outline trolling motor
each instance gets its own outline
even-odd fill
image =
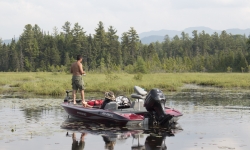
[[[161,102],[166,100],[166,98],[162,91],[158,89],[152,89],[148,94],[145,100],[144,106],[148,112],[147,116],[144,116],[149,119],[149,123],[155,125],[157,124],[162,125],[167,125],[169,124],[169,120],[171,120],[173,116],[170,115],[165,113],[165,109],[162,106]]]
[[[65,96],[64,101],[65,103],[69,103],[73,101],[71,97],[69,95],[70,92],[71,94],[72,90],[66,90],[66,98]],[[80,100],[76,100],[76,103],[80,103],[82,101]]]
[[[69,102],[70,98],[69,93],[73,91],[70,90],[66,90],[66,97],[64,98],[64,102]]]

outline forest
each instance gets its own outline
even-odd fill
[[[207,34],[203,30],[200,34],[195,29],[190,36],[184,32],[171,38],[166,34],[164,42],[155,42],[148,44],[141,43],[137,32],[132,26],[127,32],[123,32],[121,36],[117,35],[117,30],[112,26],[105,28],[103,22],[98,23],[94,34],[86,34],[83,27],[77,23],[73,24],[67,21],[61,28],[63,32],[59,32],[58,28],[54,26],[52,34],[43,30],[36,24],[33,26],[30,24],[25,25],[24,29],[18,40],[12,39],[11,43],[6,45],[0,38],[0,71],[5,72],[68,72],[71,63],[74,61],[77,54],[83,55],[83,62],[84,70],[94,72],[98,72],[103,73],[108,71],[115,72],[140,73],[171,72],[250,72],[250,35],[233,35],[224,31],[220,33]]]

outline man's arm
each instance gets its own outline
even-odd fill
[[[80,62],[78,66],[79,66],[79,68],[81,75],[86,73],[83,71],[82,64]]]
[[[71,64],[70,73],[73,73],[72,65]]]

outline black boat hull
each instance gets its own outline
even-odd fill
[[[61,105],[69,115],[75,118],[81,119],[84,120],[89,120],[100,123],[104,124],[117,125],[125,126],[126,125],[137,125],[143,123],[144,119],[144,116],[149,112],[145,111],[133,111],[133,109],[127,109],[115,111],[111,111],[102,109],[94,108],[85,108],[80,105],[75,105],[66,102],[61,104]],[[172,116],[172,118],[168,121],[171,122],[177,122],[177,121],[182,114],[178,111],[170,108],[165,107],[165,112],[168,114]]]
[[[95,121],[105,124],[123,125],[127,125],[128,122],[140,123],[145,118],[141,115],[137,115],[130,113],[122,114],[115,112],[101,109],[93,108],[85,108],[79,105],[74,105],[67,103],[62,103],[61,105],[69,115],[75,118]]]

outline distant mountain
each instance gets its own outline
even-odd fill
[[[149,44],[153,41],[163,42],[164,40],[164,36],[152,35],[153,36],[149,36],[142,38],[141,37],[141,42],[145,44]]]
[[[6,44],[6,45],[11,43],[12,39],[6,39],[1,41]],[[19,38],[17,37],[15,39],[17,42]]]
[[[211,35],[212,34],[215,32],[219,33],[222,31],[218,30],[214,30],[210,28],[206,27],[189,27],[191,28],[187,28],[183,30],[184,32],[189,34],[189,36],[192,36],[192,32],[195,30],[199,31],[197,32],[199,33],[203,31],[203,30],[207,33]],[[180,34],[182,32],[181,30]]]
[[[12,39],[8,39],[1,41],[6,44],[6,45],[11,43]]]
[[[249,36],[250,34],[250,28],[243,30],[235,28],[236,29],[227,29],[226,32],[229,33],[234,34],[232,35],[238,34],[242,34],[240,35],[246,34],[244,35]]]
[[[182,32],[181,31],[173,30],[160,30],[158,31],[154,31],[144,32],[140,34],[139,35],[140,39],[141,38],[147,37],[155,35],[160,36],[164,36],[168,34],[170,37],[175,37],[173,36],[178,35]]]
[[[140,34],[139,35],[141,42],[145,44],[149,44],[149,43],[158,41],[161,42],[164,40],[165,35],[167,35],[171,38],[172,38],[176,35],[180,36],[182,31],[172,30],[160,30],[158,31],[154,31],[144,32]],[[189,36],[192,36],[192,32],[195,30],[199,31],[197,32],[199,33],[203,31],[203,30],[207,33],[211,35],[212,34],[215,32],[219,33],[219,34],[223,31],[221,30],[214,30],[210,28],[206,27],[191,27],[183,30],[184,32],[189,34]],[[250,34],[250,28],[244,30],[235,28],[236,29],[227,29],[226,32],[229,33],[234,34],[232,35],[239,34],[249,36]]]

